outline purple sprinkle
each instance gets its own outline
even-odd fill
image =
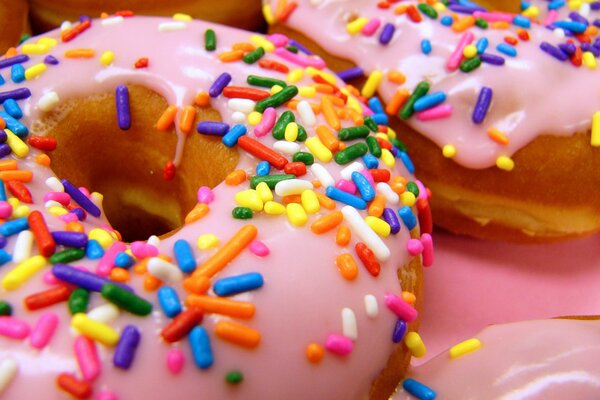
[[[28,61],[29,60],[29,56],[22,54],[1,60],[0,61],[0,69],[12,66],[13,65],[23,63]]]
[[[78,207],[69,211],[69,213],[71,213],[75,215],[79,221],[84,221],[86,218],[86,214],[84,210],[82,208]]]
[[[542,42],[540,45],[540,49],[555,58],[561,61],[564,61],[568,59],[568,55],[561,50],[557,47],[554,46],[547,42]]]
[[[7,239],[5,237],[1,236],[0,237],[0,249],[4,248],[5,247],[7,243]]]
[[[584,52],[590,52],[595,56],[593,57],[598,57],[600,54],[600,52],[598,48],[593,46],[592,44],[586,43],[582,43],[581,46],[581,50]]]
[[[395,343],[399,343],[404,337],[407,331],[408,326],[406,322],[406,321],[399,319],[396,323],[393,331],[392,340]]]
[[[132,325],[127,325],[123,330],[120,338],[117,344],[113,358],[113,362],[116,367],[124,369],[129,369],[134,359],[135,353],[141,339],[141,335],[138,329]]]
[[[401,225],[397,216],[394,210],[390,208],[385,208],[382,216],[385,222],[386,222],[390,225],[391,231],[392,234],[396,234],[400,231],[401,227]]]
[[[397,157],[399,153],[399,149],[397,147],[393,146],[392,147],[390,151],[394,157]]]
[[[479,94],[475,107],[472,114],[472,121],[476,124],[481,124],[484,120],[487,114],[489,107],[491,103],[492,97],[493,92],[491,88],[487,87],[482,87]]]
[[[364,70],[360,67],[356,66],[358,67],[354,67],[338,72],[337,74],[339,78],[346,82],[352,81],[352,80],[360,78],[364,76]]]
[[[5,131],[4,130],[0,130],[0,143],[5,143],[7,139],[7,135]]]
[[[483,63],[485,63],[498,66],[502,65],[505,63],[505,59],[502,57],[497,55],[485,53],[484,53],[480,55],[480,58]]]
[[[390,42],[393,37],[395,30],[395,26],[391,23],[386,23],[383,28],[380,35],[379,40],[379,41],[382,45],[386,45]]]
[[[91,18],[87,15],[81,15],[79,18],[79,22],[84,23],[82,22],[90,21],[91,23]]]
[[[62,179],[61,181],[64,187],[66,193],[68,193],[74,201],[82,207],[87,212],[95,217],[99,217],[101,214],[101,210],[86,196],[76,187],[72,184],[66,179]]]
[[[463,14],[472,14],[476,11],[483,11],[483,9],[476,7],[460,5],[461,4],[458,4],[454,5],[450,5],[448,8],[452,11]]]
[[[128,88],[124,85],[118,85],[116,88],[116,104],[118,124],[119,128],[123,130],[128,130],[131,126],[131,120],[129,98],[129,93]]]
[[[112,281],[106,278],[104,278],[91,272],[73,267],[69,265],[57,263],[53,265],[52,270],[54,277],[64,282],[72,284],[90,291],[99,292],[101,291],[102,287],[105,283],[112,283],[126,290],[133,292],[132,288],[126,285]]]
[[[581,23],[587,25],[585,26],[589,25],[589,21],[584,17],[582,15],[575,11],[573,11],[569,14],[569,18],[573,21]]]
[[[1,143],[3,144],[0,144],[0,158],[3,158],[11,154],[12,151],[9,145],[5,143]]]
[[[229,130],[229,125],[221,122],[207,121],[200,121],[197,126],[197,131],[202,134],[218,136],[224,136]]]
[[[313,55],[314,53],[300,43],[292,39],[290,39],[287,44],[296,48],[300,51],[308,55]]]
[[[222,92],[225,87],[229,84],[233,77],[228,73],[224,72],[215,80],[209,89],[208,93],[209,93],[210,97],[215,98],[219,96]]]
[[[51,234],[55,242],[60,245],[71,247],[84,247],[87,245],[88,239],[86,234],[81,232],[63,231],[55,231],[51,233]]]
[[[574,43],[568,42],[566,43],[562,43],[558,45],[559,48],[568,55],[573,55],[576,51],[577,48],[576,47]]]
[[[58,65],[59,63],[58,59],[51,55],[47,55],[44,59],[44,63],[50,65]]]
[[[600,28],[600,19],[596,19],[593,21],[593,25]]]
[[[0,103],[2,103],[6,100],[9,99],[13,99],[17,100],[29,98],[31,95],[31,91],[27,88],[19,88],[14,90],[5,92],[0,92]]]
[[[590,3],[590,8],[595,11],[600,10],[600,2],[596,1],[598,2],[594,2]]]

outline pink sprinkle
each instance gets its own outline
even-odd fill
[[[330,334],[326,340],[325,347],[328,351],[340,356],[345,356],[351,353],[353,349],[353,345],[352,340],[344,336],[335,334]]]
[[[335,187],[343,191],[351,194],[355,194],[357,189],[355,184],[352,181],[344,179],[340,179],[336,182]]]
[[[254,240],[254,241],[250,243],[249,248],[250,251],[254,254],[260,257],[264,257],[270,254],[270,250],[265,243],[259,240]]]
[[[557,20],[559,15],[557,11],[555,10],[550,10],[547,14],[543,24],[543,26],[547,26],[553,24]]]
[[[105,389],[103,389],[98,395],[96,398],[96,400],[118,400],[118,397],[113,393]]]
[[[44,195],[43,202],[52,201],[50,200],[55,201],[63,205],[63,206],[67,206],[70,202],[71,201],[71,197],[68,193],[64,192],[49,192]]]
[[[453,110],[451,104],[442,104],[420,112],[415,113],[416,118],[421,121],[425,121],[437,119],[446,118],[451,116]]]
[[[359,172],[367,179],[367,180],[374,188],[376,184],[373,177],[370,171],[366,169],[363,170]]]
[[[277,48],[274,52],[276,55],[285,60],[303,67],[313,67],[317,69],[323,69],[325,66],[325,62],[321,58],[315,57],[308,57],[301,54],[296,54],[291,52],[284,48]]]
[[[511,23],[513,20],[515,15],[509,13],[495,12],[475,11],[472,15],[476,18],[480,18],[485,20],[489,22],[507,22]]]
[[[376,32],[379,27],[381,23],[380,19],[376,18],[375,18],[371,20],[366,24],[365,24],[362,30],[362,34],[366,36],[371,36]]]
[[[40,349],[46,346],[52,338],[58,325],[59,319],[58,314],[51,312],[46,312],[40,316],[36,325],[32,331],[30,337],[30,342],[31,346],[35,348]]]
[[[114,242],[111,246],[105,253],[100,260],[96,267],[96,273],[101,276],[105,277],[110,275],[110,273],[114,266],[114,262],[116,255],[120,252],[124,251],[128,248],[124,243],[120,242]],[[132,247],[133,250],[133,244]]]
[[[158,249],[154,246],[147,243],[143,241],[136,241],[131,244],[130,248],[134,256],[138,259],[142,259],[150,257],[156,257],[159,253]]]
[[[59,216],[59,219],[65,223],[74,222],[78,221],[78,218],[76,214],[72,213],[69,213]]]
[[[407,243],[407,249],[408,253],[412,256],[416,256],[422,253],[423,249],[423,245],[419,239],[410,239]]]
[[[423,251],[422,255],[423,261],[423,266],[428,267],[432,265],[434,261],[434,250],[432,237],[429,233],[424,233],[421,237],[421,242],[423,246]]]
[[[88,189],[84,187],[79,187],[79,189],[86,197],[90,197],[90,193]]]
[[[385,303],[388,308],[401,319],[407,322],[411,322],[417,319],[418,314],[417,310],[407,303],[400,297],[392,294],[387,294],[385,297]]]
[[[288,43],[288,37],[282,34],[281,34],[276,33],[271,35],[267,36],[267,40],[268,40],[276,46],[274,47],[282,47],[287,45]]]
[[[197,194],[198,202],[204,204],[209,204],[213,202],[214,200],[214,193],[211,188],[210,188],[206,186],[201,186],[198,191]]]
[[[9,203],[5,201],[0,201],[0,218],[5,219],[9,218],[12,214],[13,210],[12,206]]]
[[[419,180],[415,180],[415,182],[417,185],[419,189],[419,194],[418,198],[421,198],[428,199],[428,192],[424,184]]]
[[[184,354],[181,350],[177,348],[172,348],[167,354],[167,367],[171,373],[176,374],[180,373],[184,366],[185,360]]]
[[[78,336],[75,340],[74,345],[74,349],[83,378],[87,381],[92,382],[99,376],[101,369],[95,342],[84,336]]]
[[[0,316],[0,335],[2,335],[14,339],[23,339],[27,337],[30,333],[30,328],[27,322],[12,317],[6,316]]]
[[[470,31],[466,31],[463,35],[454,51],[449,58],[447,62],[446,66],[449,71],[457,70],[463,58],[463,52],[464,48],[474,40],[474,34]]]
[[[56,285],[60,283],[61,281],[56,278],[52,273],[50,270],[48,271],[46,271],[43,275],[43,282],[49,285]]]
[[[254,133],[256,137],[261,137],[265,135],[270,132],[273,127],[275,123],[276,117],[276,111],[273,107],[269,107],[264,110],[262,119],[260,123],[254,127]]]

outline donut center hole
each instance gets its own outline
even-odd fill
[[[82,186],[103,195],[103,210],[110,224],[120,232],[124,241],[145,240],[152,235],[163,236],[175,231],[184,224],[185,217],[197,203],[197,191],[200,186],[216,187],[236,167],[238,159],[238,152],[224,146],[219,138],[200,135],[193,130],[185,140],[181,160],[173,179],[166,181],[163,176],[164,167],[176,155],[177,135],[174,128],[166,132],[158,131],[155,127],[156,122],[168,105],[163,97],[148,89],[138,86],[129,86],[132,127],[127,132],[118,128],[114,93],[110,93],[68,101],[45,117],[36,128],[57,139],[58,146],[50,155],[52,159],[51,167],[58,177],[67,179],[77,186]],[[220,121],[220,114],[212,108],[198,109],[196,121],[207,120]]]

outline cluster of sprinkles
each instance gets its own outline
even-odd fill
[[[80,371],[65,371],[56,376],[57,387],[77,398],[89,398],[103,368],[111,368],[100,361],[99,344],[111,349],[112,367],[125,370],[135,367],[136,353],[145,333],[132,322],[122,327],[113,323],[122,311],[143,318],[160,311],[168,319],[159,336],[168,349],[165,359],[166,370],[178,375],[186,365],[184,351],[172,343],[188,340],[194,366],[207,370],[215,363],[215,339],[250,350],[262,345],[262,333],[249,324],[256,312],[255,304],[231,296],[261,289],[267,282],[259,271],[229,276],[226,269],[246,249],[260,258],[268,258],[271,249],[260,240],[257,226],[247,222],[220,245],[220,238],[210,232],[197,237],[196,249],[211,253],[199,263],[197,252],[185,238],[175,241],[171,254],[161,254],[159,237],[125,244],[117,231],[107,226],[90,228],[90,220],[101,217],[101,195],[73,185],[68,179],[48,178],[43,199],[33,197],[27,185],[37,180],[32,171],[19,169],[33,146],[37,164],[50,167],[49,154],[60,144],[53,138],[35,135],[21,121],[23,114],[18,102],[33,96],[26,82],[42,78],[44,72],[67,59],[99,59],[98,68],[109,68],[118,54],[86,48],[72,49],[57,57],[51,55],[59,41],[44,36],[27,42],[18,50],[12,48],[0,62],[0,73],[10,68],[12,82],[23,85],[14,90],[0,92],[1,153],[6,159],[0,161],[0,265],[5,265],[0,285],[4,291],[23,291],[25,284],[41,273],[47,289],[23,296],[24,311],[40,315],[33,327],[13,311],[14,305],[0,300],[0,335],[42,349],[48,346],[62,320],[53,308],[68,307],[74,332],[73,353]],[[425,266],[433,264],[432,224],[427,189],[418,181],[394,174],[394,166],[399,162],[412,174],[413,167],[404,147],[388,124],[385,109],[371,90],[361,93],[351,86],[337,86],[338,80],[324,69],[323,61],[306,53],[302,47],[280,35],[251,35],[249,41],[222,52],[214,29],[204,31],[204,51],[214,53],[221,62],[255,64],[281,79],[249,74],[244,85],[223,71],[205,91],[198,92],[193,104],[184,107],[170,106],[157,118],[156,128],[165,132],[175,127],[187,135],[195,129],[198,134],[220,137],[224,145],[248,153],[256,160],[255,171],[237,169],[228,175],[224,184],[239,188],[231,214],[233,219],[250,220],[261,214],[285,217],[295,229],[308,229],[317,236],[335,231],[334,241],[343,251],[330,263],[339,269],[341,283],[356,280],[362,268],[375,278],[392,252],[383,239],[407,229],[411,234],[405,250],[411,256],[420,256]],[[407,292],[378,296],[365,294],[365,314],[376,319],[381,301],[398,320],[389,337],[396,343],[403,341],[416,357],[425,354],[425,346],[416,332],[409,332],[408,324],[417,318],[414,294]],[[358,337],[355,309],[342,308],[340,331],[304,344],[307,362],[318,364],[327,353],[341,357],[350,357]],[[77,23],[63,25],[60,41],[74,42],[96,24],[106,27],[122,23],[134,13],[123,11],[96,21],[83,17]],[[194,126],[197,108],[209,107],[216,98],[226,98],[233,123],[201,121]],[[132,125],[129,88],[122,83],[115,88],[117,125],[126,132]],[[198,188],[198,204],[185,218],[186,225],[197,222],[210,212],[211,202],[220,201],[213,190],[205,186]],[[0,360],[0,394],[19,374],[17,360],[10,357]],[[190,17],[179,14],[157,26],[161,33],[186,29]],[[53,110],[61,101],[59,93],[51,91],[41,96],[36,106],[43,111]],[[231,370],[224,379],[228,384],[243,384],[243,371]],[[151,70],[153,60],[143,55],[130,68]],[[226,317],[216,320],[212,332],[202,322],[207,313]],[[176,172],[175,160],[165,166],[164,177],[171,180]],[[139,275],[145,293],[136,292],[129,283]],[[326,165],[339,165],[341,178],[335,178]],[[314,84],[301,87],[294,85],[307,75]],[[92,271],[76,264],[84,259],[96,267]],[[116,394],[102,390],[102,399],[116,399]],[[261,140],[269,134],[276,140],[272,147]],[[92,299],[103,301],[91,310]],[[320,125],[316,116],[322,115],[326,123]],[[49,227],[63,224],[64,228],[55,230]]]
[[[395,0],[381,0],[376,2],[378,9],[389,10],[392,15],[388,23],[382,18],[355,13],[346,24],[347,35],[354,36],[376,37],[379,46],[386,46],[393,41],[399,22],[396,16],[405,15],[407,20],[399,23],[420,24],[427,20],[439,22],[457,37],[456,45],[446,64],[447,72],[476,73],[482,64],[500,67],[504,66],[507,59],[519,59],[519,45],[524,46],[530,45],[530,30],[545,28],[553,32],[556,39],[553,43],[545,41],[535,45],[546,55],[575,68],[596,69],[600,50],[600,18],[594,17],[600,9],[600,1],[556,0],[539,5],[533,2],[521,2],[521,14],[490,11],[468,0],[430,0],[408,3]],[[385,110],[389,115],[395,115],[404,120],[415,118],[423,122],[451,117],[454,105],[447,101],[447,93],[436,91],[431,82],[424,80],[411,89],[404,87],[406,77],[399,71],[372,70],[368,75],[361,93],[366,97],[372,96],[386,76],[390,84],[400,86],[388,103]],[[473,124],[481,126],[493,104],[494,87],[481,86],[477,97],[473,98],[471,119]],[[295,1],[278,0],[273,8],[268,4],[263,7],[268,23],[285,22],[298,5]],[[510,133],[491,126],[487,131],[487,137],[502,147],[510,143]],[[600,111],[596,111],[591,118],[591,146],[600,146]],[[348,82],[364,76],[365,71],[358,66],[338,73],[341,78]],[[514,170],[515,163],[508,154],[497,156],[496,167],[506,171]],[[427,55],[436,53],[436,48],[429,39],[422,39],[415,50]],[[458,150],[454,143],[447,143],[442,148],[443,157],[454,158]],[[506,35],[497,44],[485,35],[486,30],[505,31]]]

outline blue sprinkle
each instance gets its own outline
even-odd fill
[[[245,126],[240,124],[236,124],[222,137],[222,141],[224,145],[231,148],[238,144],[236,143],[240,137],[246,134],[247,130]]]
[[[411,378],[408,378],[403,381],[403,389],[420,400],[434,400],[436,397],[436,392],[430,388],[423,384]]]
[[[513,19],[512,23],[517,26],[527,29],[531,27],[531,23],[530,19],[522,15],[516,15]]]
[[[5,111],[0,111],[0,117],[5,120],[6,128],[10,130],[18,136],[18,137],[23,138],[28,135],[29,131],[27,127],[19,121],[11,116]]]
[[[5,84],[5,80],[2,76],[1,74],[0,76],[0,86]]]
[[[134,359],[135,353],[141,339],[141,335],[138,329],[132,325],[127,325],[123,330],[116,346],[113,358],[113,364],[117,367],[123,369],[129,369]]]
[[[358,67],[352,67],[348,69],[341,71],[337,73],[338,77],[344,81],[345,82],[349,82],[355,79],[356,79],[360,78],[364,76],[364,70],[360,67],[356,66]]]
[[[333,186],[328,186],[326,189],[326,196],[334,200],[338,201],[347,205],[353,206],[354,208],[362,210],[366,209],[367,205],[365,201],[361,198],[345,192]]]
[[[391,23],[386,23],[383,28],[379,37],[379,42],[383,45],[387,45],[392,40],[395,30],[395,26]]]
[[[368,101],[368,105],[371,110],[376,114],[383,113],[385,113],[384,107],[378,97],[371,97]]]
[[[417,224],[417,219],[410,207],[406,206],[404,206],[398,210],[398,214],[405,225],[408,229],[408,230],[412,230]]]
[[[206,329],[200,326],[195,326],[188,335],[188,339],[190,344],[195,365],[201,369],[206,369],[212,366],[214,360],[209,337]]]
[[[12,258],[11,254],[10,254],[4,250],[0,250],[0,266],[3,265],[12,260]]]
[[[443,16],[440,21],[442,25],[447,26],[451,26],[453,22],[453,18],[451,16],[445,15],[447,16]]]
[[[16,119],[18,119],[22,118],[23,114],[23,113],[17,102],[13,99],[8,99],[4,101],[3,106],[6,112],[7,113],[11,116]]]
[[[228,72],[224,72],[214,81],[210,87],[208,92],[210,97],[214,98],[219,96],[222,92],[225,87],[230,83],[232,77]]]
[[[258,163],[256,167],[256,174],[259,176],[265,176],[269,174],[270,172],[270,165],[268,161],[262,161]]]
[[[485,11],[485,8],[475,3],[468,0],[458,0],[458,4],[463,5],[461,6],[471,7],[476,9],[480,11]]]
[[[214,292],[219,296],[229,296],[257,289],[263,286],[264,282],[262,274],[255,272],[223,278],[216,281],[213,286]]]
[[[202,121],[198,123],[197,128],[198,133],[209,135],[218,136],[223,136],[227,134],[230,129],[228,124],[220,122],[208,121]],[[237,144],[237,139],[236,142]]]
[[[586,31],[587,25],[583,23],[579,22],[571,21],[557,21],[553,23],[555,27],[563,29],[566,31],[569,31],[575,33],[582,33]]]
[[[367,202],[371,201],[375,196],[375,190],[371,184],[363,174],[359,172],[355,171],[351,175],[352,179],[358,190],[362,198]]]
[[[119,252],[115,257],[114,263],[116,267],[123,268],[127,269],[133,266],[135,262],[133,258],[128,253],[124,252]]]
[[[180,239],[175,242],[173,247],[176,260],[181,270],[186,273],[190,273],[196,269],[196,263],[194,255],[191,247],[187,241],[183,239]]]
[[[159,303],[165,315],[170,318],[173,318],[179,314],[182,310],[182,306],[179,297],[177,293],[172,287],[168,286],[162,286],[158,291],[157,296],[158,294]]]
[[[422,53],[426,54],[426,55],[430,54],[432,50],[432,46],[430,40],[427,39],[423,39],[420,44],[421,49]]]
[[[496,46],[497,50],[502,53],[506,55],[511,57],[515,57],[517,54],[517,50],[512,46],[506,43],[501,43]]]
[[[393,343],[399,343],[404,337],[407,331],[408,325],[406,321],[398,319],[396,323],[393,331],[392,338]]]
[[[25,71],[24,67],[20,64],[14,64],[11,68],[11,78],[14,83],[20,83],[24,81],[25,79]]]
[[[101,245],[95,240],[89,240],[86,247],[86,257],[90,259],[99,259],[104,255],[104,251]]]
[[[398,151],[399,156],[403,163],[405,167],[411,174],[414,173],[415,169],[414,165],[412,161],[407,153],[402,151]]]
[[[377,157],[376,157],[371,154],[366,154],[366,155],[362,157],[362,159],[365,165],[368,169],[374,169],[378,167],[379,166],[379,162]]]
[[[554,0],[549,3],[548,3],[547,7],[549,11],[552,10],[556,10],[565,6],[566,5],[566,1],[564,0]]]
[[[384,220],[385,221],[390,225],[391,231],[392,234],[396,234],[401,230],[401,226],[399,220],[397,216],[393,209],[389,208],[385,208],[382,216]]]
[[[433,93],[427,94],[423,96],[416,100],[413,107],[415,111],[422,111],[428,109],[437,105],[445,101],[446,99],[446,93],[439,91]]]
[[[488,40],[486,37],[481,37],[476,43],[476,48],[479,55],[480,53],[480,55],[484,53],[488,46],[489,41]]]
[[[389,119],[387,114],[383,113],[375,113],[377,114],[373,114],[371,117],[375,123],[376,123],[379,125],[387,125]]]
[[[5,186],[3,181],[1,179],[0,182],[0,201],[6,201],[7,199]]]
[[[520,9],[523,11],[527,9],[531,6],[531,3],[526,1],[522,1],[520,4]]]
[[[28,221],[26,217],[20,218],[8,221],[0,225],[0,234],[5,237],[7,237],[16,234],[29,228]]]

